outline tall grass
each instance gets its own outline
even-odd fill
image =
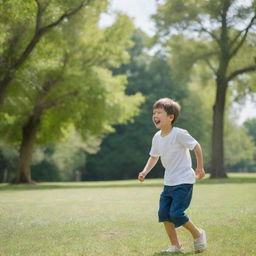
[[[0,256],[78,256],[117,255],[128,256],[143,255],[152,256],[165,255],[162,251],[166,249],[169,245],[163,226],[157,222],[157,215],[159,195],[162,189],[162,180],[147,180],[142,184],[134,180],[131,181],[69,183],[44,183],[33,186],[19,185],[0,185]],[[232,255],[256,255],[256,174],[249,175],[234,175],[228,180],[212,180],[206,179],[195,185],[193,200],[191,206],[187,212],[195,224],[199,225],[206,230],[208,239],[208,250],[203,255],[219,256]],[[186,250],[185,255],[193,255],[192,239],[186,230],[179,228],[177,232]]]

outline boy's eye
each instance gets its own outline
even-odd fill
[[[157,110],[153,112],[153,115],[157,114],[161,114],[163,112],[161,110]]]

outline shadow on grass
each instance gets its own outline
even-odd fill
[[[74,182],[38,183],[35,185],[30,185],[22,184],[18,185],[6,184],[0,184],[0,191],[5,191],[34,190],[38,190],[61,189],[83,189],[114,188],[134,188],[139,187],[137,188],[148,187],[163,187],[163,179],[151,179],[141,183],[135,180],[110,181],[100,182],[77,182],[79,183]],[[239,184],[252,183],[256,183],[256,174],[242,176],[237,176],[224,179],[214,179],[206,178],[200,181],[197,181],[197,185],[201,185],[228,184]]]
[[[161,252],[157,252],[152,255],[153,256],[166,256],[171,255],[175,256],[188,255],[195,255],[195,253],[193,252],[185,252],[183,253],[179,252],[175,253]]]
[[[66,182],[66,184],[64,183],[60,183],[60,185],[56,184],[47,184],[39,183],[32,185],[28,185],[24,184],[16,185],[10,184],[0,185],[0,191],[9,190],[14,190],[12,191],[19,190],[37,190],[58,189],[89,189],[108,188],[123,188],[144,187],[161,187],[162,185],[161,183],[157,184],[124,184],[117,184],[119,183],[113,184],[97,184],[97,182],[94,183],[96,184],[89,183],[91,184],[87,184],[87,182],[77,184],[74,182]]]
[[[248,176],[244,176],[246,177],[241,176],[233,177],[232,176],[228,178],[216,179],[212,179],[208,178],[198,181],[197,184],[230,184],[234,184],[251,183],[256,183],[256,175],[252,174],[254,175]]]

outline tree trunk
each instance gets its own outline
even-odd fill
[[[221,81],[217,80],[217,89],[215,103],[213,109],[213,116],[212,139],[212,159],[211,174],[211,178],[227,178],[227,176],[224,165],[224,138],[223,134],[224,128],[224,120],[225,104],[225,100],[227,88],[227,84],[225,81]]]
[[[0,107],[3,104],[6,94],[7,89],[9,84],[12,80],[12,75],[9,73],[8,73],[3,80],[3,81],[0,82]]]
[[[48,102],[48,104],[45,103],[45,98],[49,93],[53,87],[61,78],[57,78],[52,80],[45,80],[44,84],[43,84],[41,92],[39,92],[34,109],[32,114],[25,125],[23,126],[22,131],[22,140],[20,148],[20,156],[19,160],[18,167],[16,171],[15,183],[35,183],[31,178],[31,172],[30,167],[32,159],[33,148],[38,130],[40,126],[40,122],[42,117],[45,110],[57,105],[59,103],[53,102]]]
[[[7,183],[8,181],[8,170],[6,166],[3,171],[3,176],[2,181],[3,183]]]
[[[31,172],[30,168],[32,157],[33,152],[33,148],[40,122],[40,115],[39,117],[31,116],[27,123],[23,126],[22,133],[22,141],[20,149],[20,156],[17,169],[16,168],[15,183],[26,183],[33,184],[34,182],[31,178]]]
[[[75,171],[75,181],[78,182],[82,181],[82,170],[83,172],[82,168],[79,168],[79,169]]]

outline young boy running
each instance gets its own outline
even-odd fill
[[[194,244],[195,252],[201,252],[206,249],[206,236],[205,231],[195,226],[184,212],[189,206],[192,196],[193,185],[195,182],[195,176],[199,179],[203,178],[205,174],[203,166],[203,160],[202,151],[199,143],[185,130],[172,126],[179,116],[180,108],[178,103],[169,98],[162,98],[155,102],[153,106],[153,115],[152,120],[156,127],[161,130],[154,135],[150,152],[150,156],[142,172],[139,173],[138,179],[143,182],[146,176],[152,169],[160,157],[162,164],[165,169],[164,180],[164,188],[160,198],[158,215],[159,222],[163,222],[172,246],[165,251],[171,253],[182,252],[183,248],[178,239],[175,228],[182,226],[186,228],[192,235],[194,239]],[[195,171],[192,168],[191,156],[188,150],[194,150],[197,161],[197,167]]]

